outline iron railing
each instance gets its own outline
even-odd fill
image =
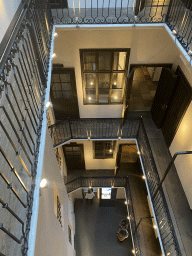
[[[49,64],[52,26],[50,9],[46,0],[30,0],[26,1],[22,1],[17,11],[9,29],[2,41],[0,52],[0,113],[1,117],[0,124],[0,203],[2,206],[0,209],[0,254],[8,256],[27,254],[29,233],[33,202],[33,197],[39,151],[41,131],[44,108],[44,104],[47,82],[47,75]]]
[[[49,131],[51,135],[54,147],[58,147],[71,139],[95,139],[93,140],[100,139],[113,139],[115,140],[123,138],[131,139],[136,137],[139,125],[141,119],[139,118],[124,119],[120,118],[87,118],[83,119],[78,119],[74,120],[70,119],[59,122],[49,127]]]
[[[146,180],[149,188],[149,192],[151,197],[152,198],[155,191],[158,186],[160,180],[158,174],[156,166],[154,161],[153,156],[144,126],[142,119],[140,118],[114,119],[90,119],[68,120],[57,123],[49,128],[53,142],[54,146],[56,147],[63,144],[72,139],[119,139],[136,139],[138,144],[138,148],[146,176]],[[153,201],[153,205],[155,212],[161,239],[164,250],[167,255],[181,255],[178,242],[165,197],[162,187]],[[78,188],[78,186],[82,186],[81,179],[77,179],[72,183],[67,183],[67,186],[72,186],[72,184]],[[94,187],[94,184],[89,184],[90,180],[83,179],[84,187],[90,186]],[[72,187],[71,191],[75,189]],[[104,186],[104,184],[100,184]]]
[[[158,226],[158,228],[163,246],[165,255],[181,255],[180,247],[178,243],[177,237],[175,232],[171,217],[167,204],[162,187],[161,187],[152,201]],[[138,146],[140,153],[140,155],[145,173],[146,179],[151,197],[152,199],[160,181],[160,180],[156,166],[147,136],[144,126],[143,122],[141,122],[138,132],[137,139]]]
[[[52,4],[52,14],[54,25],[62,25],[85,24],[133,24],[166,23],[171,30],[170,32],[174,30],[176,31],[176,37],[187,52],[192,49],[191,43],[192,41],[192,13],[191,15],[192,5],[191,0],[126,0],[113,0],[115,1],[107,0],[79,0],[68,1],[58,0],[50,0]]]
[[[96,188],[103,187],[112,187],[116,188],[120,187],[125,189],[125,193],[127,204],[128,219],[129,219],[130,228],[132,240],[134,253],[135,256],[141,256],[142,254],[140,247],[139,239],[138,234],[136,227],[135,217],[134,213],[133,204],[129,182],[129,180],[128,176],[117,176],[107,177],[104,176],[100,177],[79,177],[74,180],[71,181],[66,183],[67,192],[70,193],[80,188],[89,187],[98,187]]]

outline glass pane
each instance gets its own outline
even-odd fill
[[[52,74],[51,79],[52,82],[60,82],[60,79],[59,74]]]
[[[70,82],[70,74],[60,74],[61,83],[62,82]]]
[[[54,91],[57,90],[61,90],[61,86],[60,83],[52,83],[51,86],[53,88],[50,88]]]
[[[70,92],[72,88],[71,87],[71,83],[62,83],[61,86],[62,90],[68,90],[69,91],[70,89]]]
[[[127,52],[114,52],[114,59],[113,66],[113,70],[125,70],[125,66],[126,60]]]
[[[111,103],[121,103],[122,101],[122,89],[112,89],[111,98]]]
[[[98,87],[101,88],[110,88],[110,74],[106,73],[102,74],[98,74]]]
[[[110,70],[111,68],[111,52],[107,51],[102,51],[104,52],[99,52],[99,70]]]
[[[112,80],[112,87],[113,89],[120,88],[124,88],[124,81],[125,81],[124,77],[124,73],[113,73]]]
[[[103,103],[104,104],[108,103],[109,97],[109,89],[100,89],[99,87],[99,100],[98,98],[99,103]]]
[[[85,82],[85,86],[86,90],[87,88],[91,89],[95,89],[96,87],[96,75],[94,74],[85,74],[84,76]]]
[[[63,91],[62,94],[63,92],[63,97],[61,98],[66,99],[72,99],[73,97],[73,95],[71,91]]]
[[[95,71],[96,69],[96,56],[94,52],[85,52],[87,53],[83,53],[83,58],[84,70]]]
[[[96,103],[96,90],[94,89],[86,89],[86,103],[88,104],[92,104]]]

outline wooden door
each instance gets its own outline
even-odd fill
[[[50,94],[51,96],[51,100],[53,104],[53,107],[56,120],[64,120],[69,117],[72,118],[79,118],[79,111],[77,95],[75,77],[75,72],[73,68],[65,68],[61,65],[54,65],[53,68],[51,80],[51,90]]]
[[[175,84],[176,84],[177,76],[172,73],[170,69],[164,68],[163,67],[162,71],[158,84],[158,85],[154,99],[151,110],[152,118],[157,128],[161,128],[161,127],[166,116],[167,111],[169,107],[170,102],[173,95],[174,90],[176,89]]]
[[[176,75],[178,76],[172,98],[164,121],[162,127],[162,131],[166,141],[167,145],[170,146],[175,135],[184,116],[191,101],[192,97],[192,89],[181,69],[178,67],[176,71]]]
[[[71,143],[73,144],[65,145],[63,147],[65,158],[66,163],[68,171],[69,170],[85,170],[84,150],[83,145],[84,144],[75,144]]]

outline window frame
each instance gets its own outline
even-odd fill
[[[115,155],[115,151],[116,141],[112,140],[108,140],[104,141],[106,140],[102,141],[104,140],[100,141],[100,140],[98,141],[93,141],[93,151],[94,153],[93,158],[96,159],[114,159]],[[102,149],[100,151],[102,152],[101,156],[102,154],[102,157],[97,157],[96,154],[97,149],[96,148],[96,143],[98,142],[102,143]],[[108,151],[107,144],[108,142],[112,143],[112,148],[111,146],[112,152],[111,157],[107,156]]]
[[[128,68],[129,58],[130,52],[130,48],[120,48],[108,49],[104,49],[100,48],[102,49],[80,49],[80,53],[81,73],[82,80],[83,96],[83,104],[86,105],[116,105],[123,104],[124,96],[125,94],[126,80]],[[110,76],[110,84],[108,98],[108,103],[99,103],[99,94],[99,87],[98,82],[99,78],[99,74],[109,74]],[[96,84],[95,88],[96,92],[96,102],[94,103],[88,103],[86,99],[86,92],[85,77],[84,79],[85,74],[95,74],[96,78]],[[114,88],[112,88],[112,84],[113,74],[122,74],[120,73],[124,74],[124,84],[121,90],[122,90],[121,95],[121,101],[119,102],[112,102],[112,90],[114,90]],[[125,62],[125,66],[124,70],[113,70],[114,58],[114,53],[117,52],[126,52],[127,54]],[[84,57],[84,53],[86,53],[87,52],[91,52],[95,53],[96,64],[96,68],[94,71],[84,70],[84,60],[83,62]],[[99,52],[106,52],[104,51],[112,53],[111,54],[110,70],[99,70]]]

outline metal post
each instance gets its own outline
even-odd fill
[[[140,220],[136,227],[136,231],[137,230],[142,220],[144,219],[155,218],[152,216],[148,217],[144,217],[140,218]]]
[[[179,152],[176,152],[172,158],[172,159],[165,172],[163,176],[163,177],[159,183],[157,188],[152,198],[153,201],[156,196],[159,190],[162,185],[162,184],[166,177],[168,173],[171,168],[173,163],[174,163],[174,161],[178,155],[185,154],[192,154],[192,151],[183,151]]]

